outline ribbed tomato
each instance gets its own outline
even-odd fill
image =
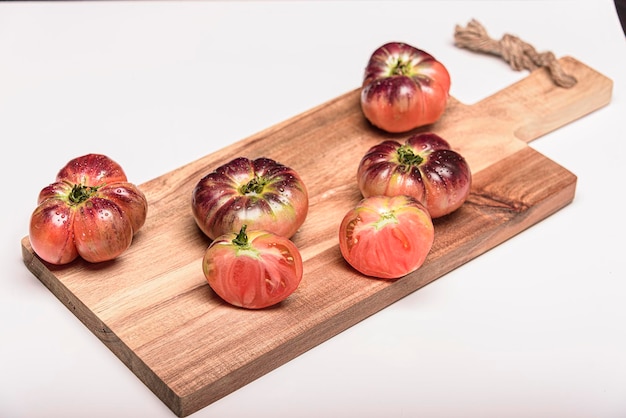
[[[211,239],[227,233],[238,232],[245,223],[250,230],[264,230],[290,238],[304,222],[308,212],[308,192],[303,181],[295,170],[268,158],[249,159],[245,157],[239,157],[217,168],[200,179],[192,193],[192,209],[195,220],[200,229]]]
[[[428,53],[405,43],[399,42],[390,42],[375,50],[366,67],[361,89],[361,107],[366,118],[374,125],[386,131],[396,133],[405,132],[418,127],[434,123],[443,115],[448,101],[451,82],[450,76],[445,66]]]
[[[36,208],[31,216],[29,230],[29,239],[34,252],[42,259],[52,264],[67,264],[79,256],[90,262],[99,262],[112,260],[122,254],[131,244],[134,234],[143,226],[147,216],[148,204],[145,196],[137,186],[129,182],[121,166],[107,156],[99,154],[89,154],[70,160],[58,173],[55,182],[42,189],[39,195]]]
[[[423,133],[410,136],[404,143],[388,140],[370,148],[360,162],[357,173],[357,179],[360,190],[365,197],[376,195],[411,195],[426,206],[432,218],[437,218],[448,214],[461,207],[469,195],[472,178],[470,168],[466,160],[457,152],[452,150],[449,143],[435,133]]]

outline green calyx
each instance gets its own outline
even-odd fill
[[[399,164],[403,166],[407,170],[412,166],[419,166],[423,162],[423,158],[419,155],[414,153],[412,149],[408,145],[403,145],[397,149],[397,157]]]
[[[253,178],[247,183],[241,186],[240,189],[241,194],[250,194],[252,193],[257,194],[261,194],[264,188],[268,181],[263,177],[258,175]]]
[[[248,257],[259,260],[261,257],[260,253],[258,249],[252,246],[246,233],[247,226],[248,225],[244,224],[235,238],[231,241],[235,249],[236,255],[238,257]]]
[[[413,71],[413,67],[412,67],[411,63],[401,58],[397,58],[395,63],[389,67],[390,71],[389,71],[391,76],[408,76],[412,75]]]
[[[88,186],[80,184],[75,184],[69,194],[68,199],[70,203],[76,205],[81,203],[85,201],[91,197],[97,192],[99,188],[105,184],[98,186]]]
[[[245,248],[249,247],[249,242],[248,237],[246,233],[247,226],[245,223],[241,228],[239,232],[236,236],[232,241],[233,244],[238,247]]]

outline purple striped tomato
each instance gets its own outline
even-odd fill
[[[423,133],[410,136],[404,143],[388,140],[370,148],[360,161],[357,173],[357,181],[362,194],[366,197],[374,195],[411,195],[426,206],[432,218],[438,218],[448,214],[461,207],[469,195],[472,178],[468,163],[460,154],[452,150],[448,142],[434,133]]]
[[[219,167],[202,178],[197,184],[192,193],[192,210],[195,221],[204,234],[213,239],[224,234],[238,232],[245,223],[250,230],[265,230],[289,238],[294,235],[303,223],[308,213],[308,192],[303,181],[296,171],[269,158],[260,158],[252,160],[244,157],[239,157]]]
[[[366,118],[375,126],[386,131],[394,133],[406,132],[415,128],[436,122],[444,112],[448,101],[451,82],[450,76],[445,66],[428,53],[405,43],[397,42],[390,42],[376,49],[371,56],[364,73],[361,92],[361,107]]]

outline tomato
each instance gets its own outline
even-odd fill
[[[253,160],[243,157],[239,157],[219,167],[202,178],[197,184],[192,193],[192,209],[195,221],[204,234],[213,239],[224,234],[239,231],[245,223],[252,230],[265,230],[289,238],[293,236],[304,222],[308,212],[308,191],[299,175],[292,169],[269,158],[260,158]]]
[[[134,235],[144,224],[147,214],[148,204],[144,195],[138,187],[128,182],[122,167],[105,155],[97,154],[89,154],[70,160],[58,173],[55,182],[42,189],[38,197],[38,204],[30,218],[29,237],[31,245],[35,253],[46,262],[59,265],[68,263],[80,257],[92,263],[113,260],[130,247]]]
[[[382,195],[411,195],[426,206],[432,218],[437,218],[448,214],[461,207],[469,195],[472,177],[470,168],[466,160],[458,153],[451,149],[449,143],[435,133],[423,133],[410,136],[403,144],[392,140],[385,141],[369,149],[360,162],[357,173],[357,181],[363,196]]]
[[[303,264],[300,252],[294,243],[288,238],[265,231],[255,230],[247,232],[247,225],[244,224],[238,233],[227,233],[215,239],[206,250],[202,264],[203,272],[211,288],[225,301],[235,306],[250,309],[262,309],[276,304],[286,299],[298,288],[303,275]]]
[[[366,118],[374,125],[388,132],[399,133],[436,122],[444,112],[448,101],[451,82],[450,76],[445,66],[428,53],[405,43],[391,41],[374,51],[365,69],[361,92],[361,107]]]
[[[343,217],[339,230],[339,243],[342,256],[356,270],[365,275],[383,279],[395,279],[407,275],[422,266],[432,246],[434,239],[434,227],[428,211],[420,202],[409,196],[371,196],[363,199]]]

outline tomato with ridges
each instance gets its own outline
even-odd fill
[[[360,161],[357,172],[357,181],[363,197],[378,195],[406,195],[413,196],[427,207],[432,218],[438,218],[449,214],[461,207],[469,196],[472,180],[472,174],[468,163],[461,154],[453,150],[448,142],[438,135],[430,132],[411,135],[403,143],[393,140],[384,141],[369,149]]]
[[[363,78],[360,98],[363,114],[373,125],[388,132],[397,133],[406,132],[418,127],[434,123],[440,119],[446,109],[451,82],[450,75],[445,66],[430,54],[411,45],[401,42],[389,42],[376,49],[372,54],[367,64]]]
[[[31,216],[29,228],[29,239],[34,252],[45,261],[57,265],[67,264],[79,257],[93,263],[113,260],[129,248],[134,235],[144,225],[147,215],[148,205],[145,195],[137,186],[127,181],[126,175],[119,164],[102,154],[88,154],[71,160],[58,173],[55,182],[43,188],[39,194],[36,207]]]
[[[206,236],[212,239],[227,233],[238,232],[245,223],[250,230],[262,229],[289,238],[293,236],[304,222],[308,212],[308,191],[303,181],[297,172],[291,168],[269,158],[250,159],[245,157],[238,157],[223,165],[206,175],[197,183],[192,193],[191,205],[194,218],[198,226]]]

